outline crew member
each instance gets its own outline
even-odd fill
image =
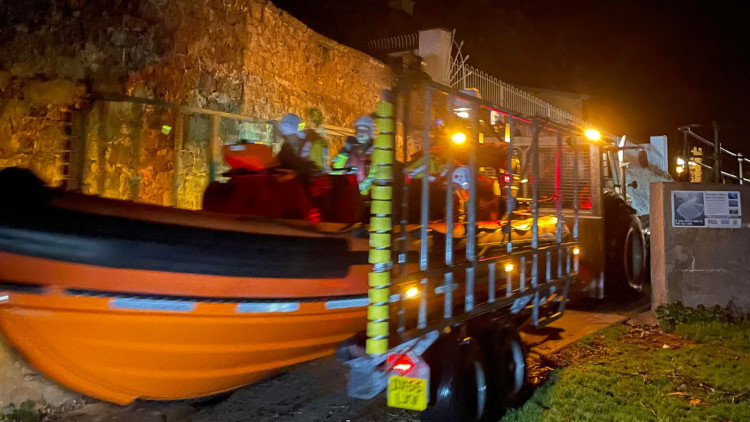
[[[358,118],[354,125],[355,133],[355,137],[347,137],[345,143],[333,161],[333,169],[340,171],[349,168],[356,172],[359,191],[363,196],[369,194],[375,175],[375,168],[371,164],[371,159],[374,148],[373,144],[374,134],[374,122],[371,117],[365,115]]]
[[[279,129],[282,136],[283,140],[278,156],[281,166],[295,171],[302,179],[310,180],[315,173],[320,173],[324,171],[327,159],[324,155],[324,148],[326,141],[316,133],[310,130],[305,130],[305,126],[299,116],[289,113],[283,117],[279,125]]]

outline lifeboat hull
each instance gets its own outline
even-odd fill
[[[296,301],[215,303],[183,299],[73,295],[5,291],[0,294],[4,299],[0,309],[0,325],[7,337],[35,367],[60,384],[89,396],[120,404],[127,404],[138,398],[163,400],[201,397],[233,389],[256,381],[285,367],[331,354],[343,340],[364,329],[366,298]]]

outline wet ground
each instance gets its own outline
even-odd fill
[[[347,368],[330,357],[302,364],[270,379],[238,390],[225,400],[210,405],[197,407],[183,402],[161,403],[145,402],[123,407],[93,401],[75,410],[67,412],[51,420],[70,422],[103,422],[107,421],[170,422],[174,421],[201,422],[280,421],[417,421],[415,414],[386,407],[383,395],[370,401],[352,399],[346,396]],[[626,305],[604,304],[589,302],[571,303],[564,317],[544,329],[522,333],[522,337],[529,348],[529,365],[531,382],[535,383],[543,380],[548,361],[565,346],[606,326],[632,318],[651,319],[647,298]]]

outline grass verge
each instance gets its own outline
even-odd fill
[[[666,333],[653,326],[616,325],[606,328],[566,349],[557,358],[556,366],[563,366],[553,371],[548,379],[521,408],[505,416],[501,421],[648,421],[750,421],[750,322],[694,321],[687,323],[674,323],[675,334]]]

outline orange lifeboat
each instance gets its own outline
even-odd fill
[[[351,235],[351,225],[343,224],[260,220],[208,212],[180,210],[123,202],[46,189],[28,180],[6,180],[2,184],[4,200],[0,208],[0,327],[7,338],[36,367],[56,382],[86,395],[124,405],[137,398],[165,400],[207,396],[249,384],[287,366],[331,354],[339,343],[364,329],[367,295],[367,240]]]

